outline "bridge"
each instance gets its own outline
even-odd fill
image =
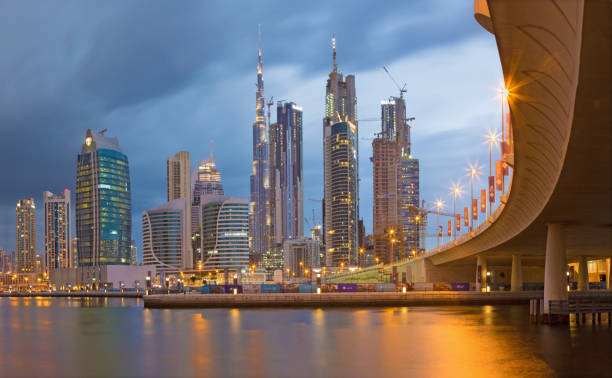
[[[522,290],[523,278],[544,283],[545,314],[551,301],[567,301],[567,263],[578,262],[581,272],[586,272],[586,260],[607,258],[607,286],[610,290],[610,259],[612,246],[612,2],[603,0],[474,0],[475,20],[496,39],[506,88],[511,92],[508,98],[514,144],[511,181],[506,199],[486,222],[469,234],[438,249],[429,250],[421,256],[395,263],[396,268],[407,271],[410,282],[444,281],[475,282],[477,287],[486,280],[488,267],[510,274],[512,291]],[[377,276],[380,265],[344,277],[358,282]],[[582,273],[580,283],[583,288],[588,277]],[[332,280],[341,281],[343,277],[338,276]]]

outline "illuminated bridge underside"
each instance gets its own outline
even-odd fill
[[[509,103],[514,135],[514,173],[509,198],[502,212],[491,226],[478,235],[457,246],[430,256],[430,261],[437,265],[472,257],[477,254],[493,257],[514,254],[543,256],[546,250],[546,223],[565,223],[568,259],[578,255],[597,256],[612,255],[612,54],[612,1],[518,1],[490,0],[488,4],[491,17],[491,31],[496,38],[506,85],[511,91]],[[477,19],[486,27],[480,15]]]

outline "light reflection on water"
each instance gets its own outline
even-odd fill
[[[2,376],[72,375],[229,376],[473,376],[611,375],[612,331],[604,315],[603,323],[554,327],[529,325],[528,306],[422,307],[355,309],[260,309],[160,310],[143,309],[141,299],[97,298],[0,298],[1,339],[0,348],[0,371]]]

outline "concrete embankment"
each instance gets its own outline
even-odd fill
[[[86,297],[111,297],[134,298],[142,298],[145,294],[142,292],[115,292],[93,291],[87,292],[44,292],[22,293],[0,293],[0,297],[77,297],[81,298]]]
[[[536,291],[528,292],[493,292],[489,293],[469,292],[415,292],[399,293],[395,292],[341,293],[323,293],[319,294],[301,293],[259,294],[192,294],[150,295],[144,297],[144,306],[148,308],[226,308],[247,307],[254,308],[277,307],[294,307],[311,308],[322,307],[409,306],[448,305],[472,305],[529,304],[529,299],[542,297],[542,292]]]

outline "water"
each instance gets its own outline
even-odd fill
[[[461,376],[543,376],[547,375],[612,376],[612,329],[607,323],[553,327],[529,324],[527,306],[424,307],[359,309],[261,309],[159,310],[143,309],[141,299],[0,298],[0,376],[100,376],[123,375],[166,376],[416,376],[420,377]]]

